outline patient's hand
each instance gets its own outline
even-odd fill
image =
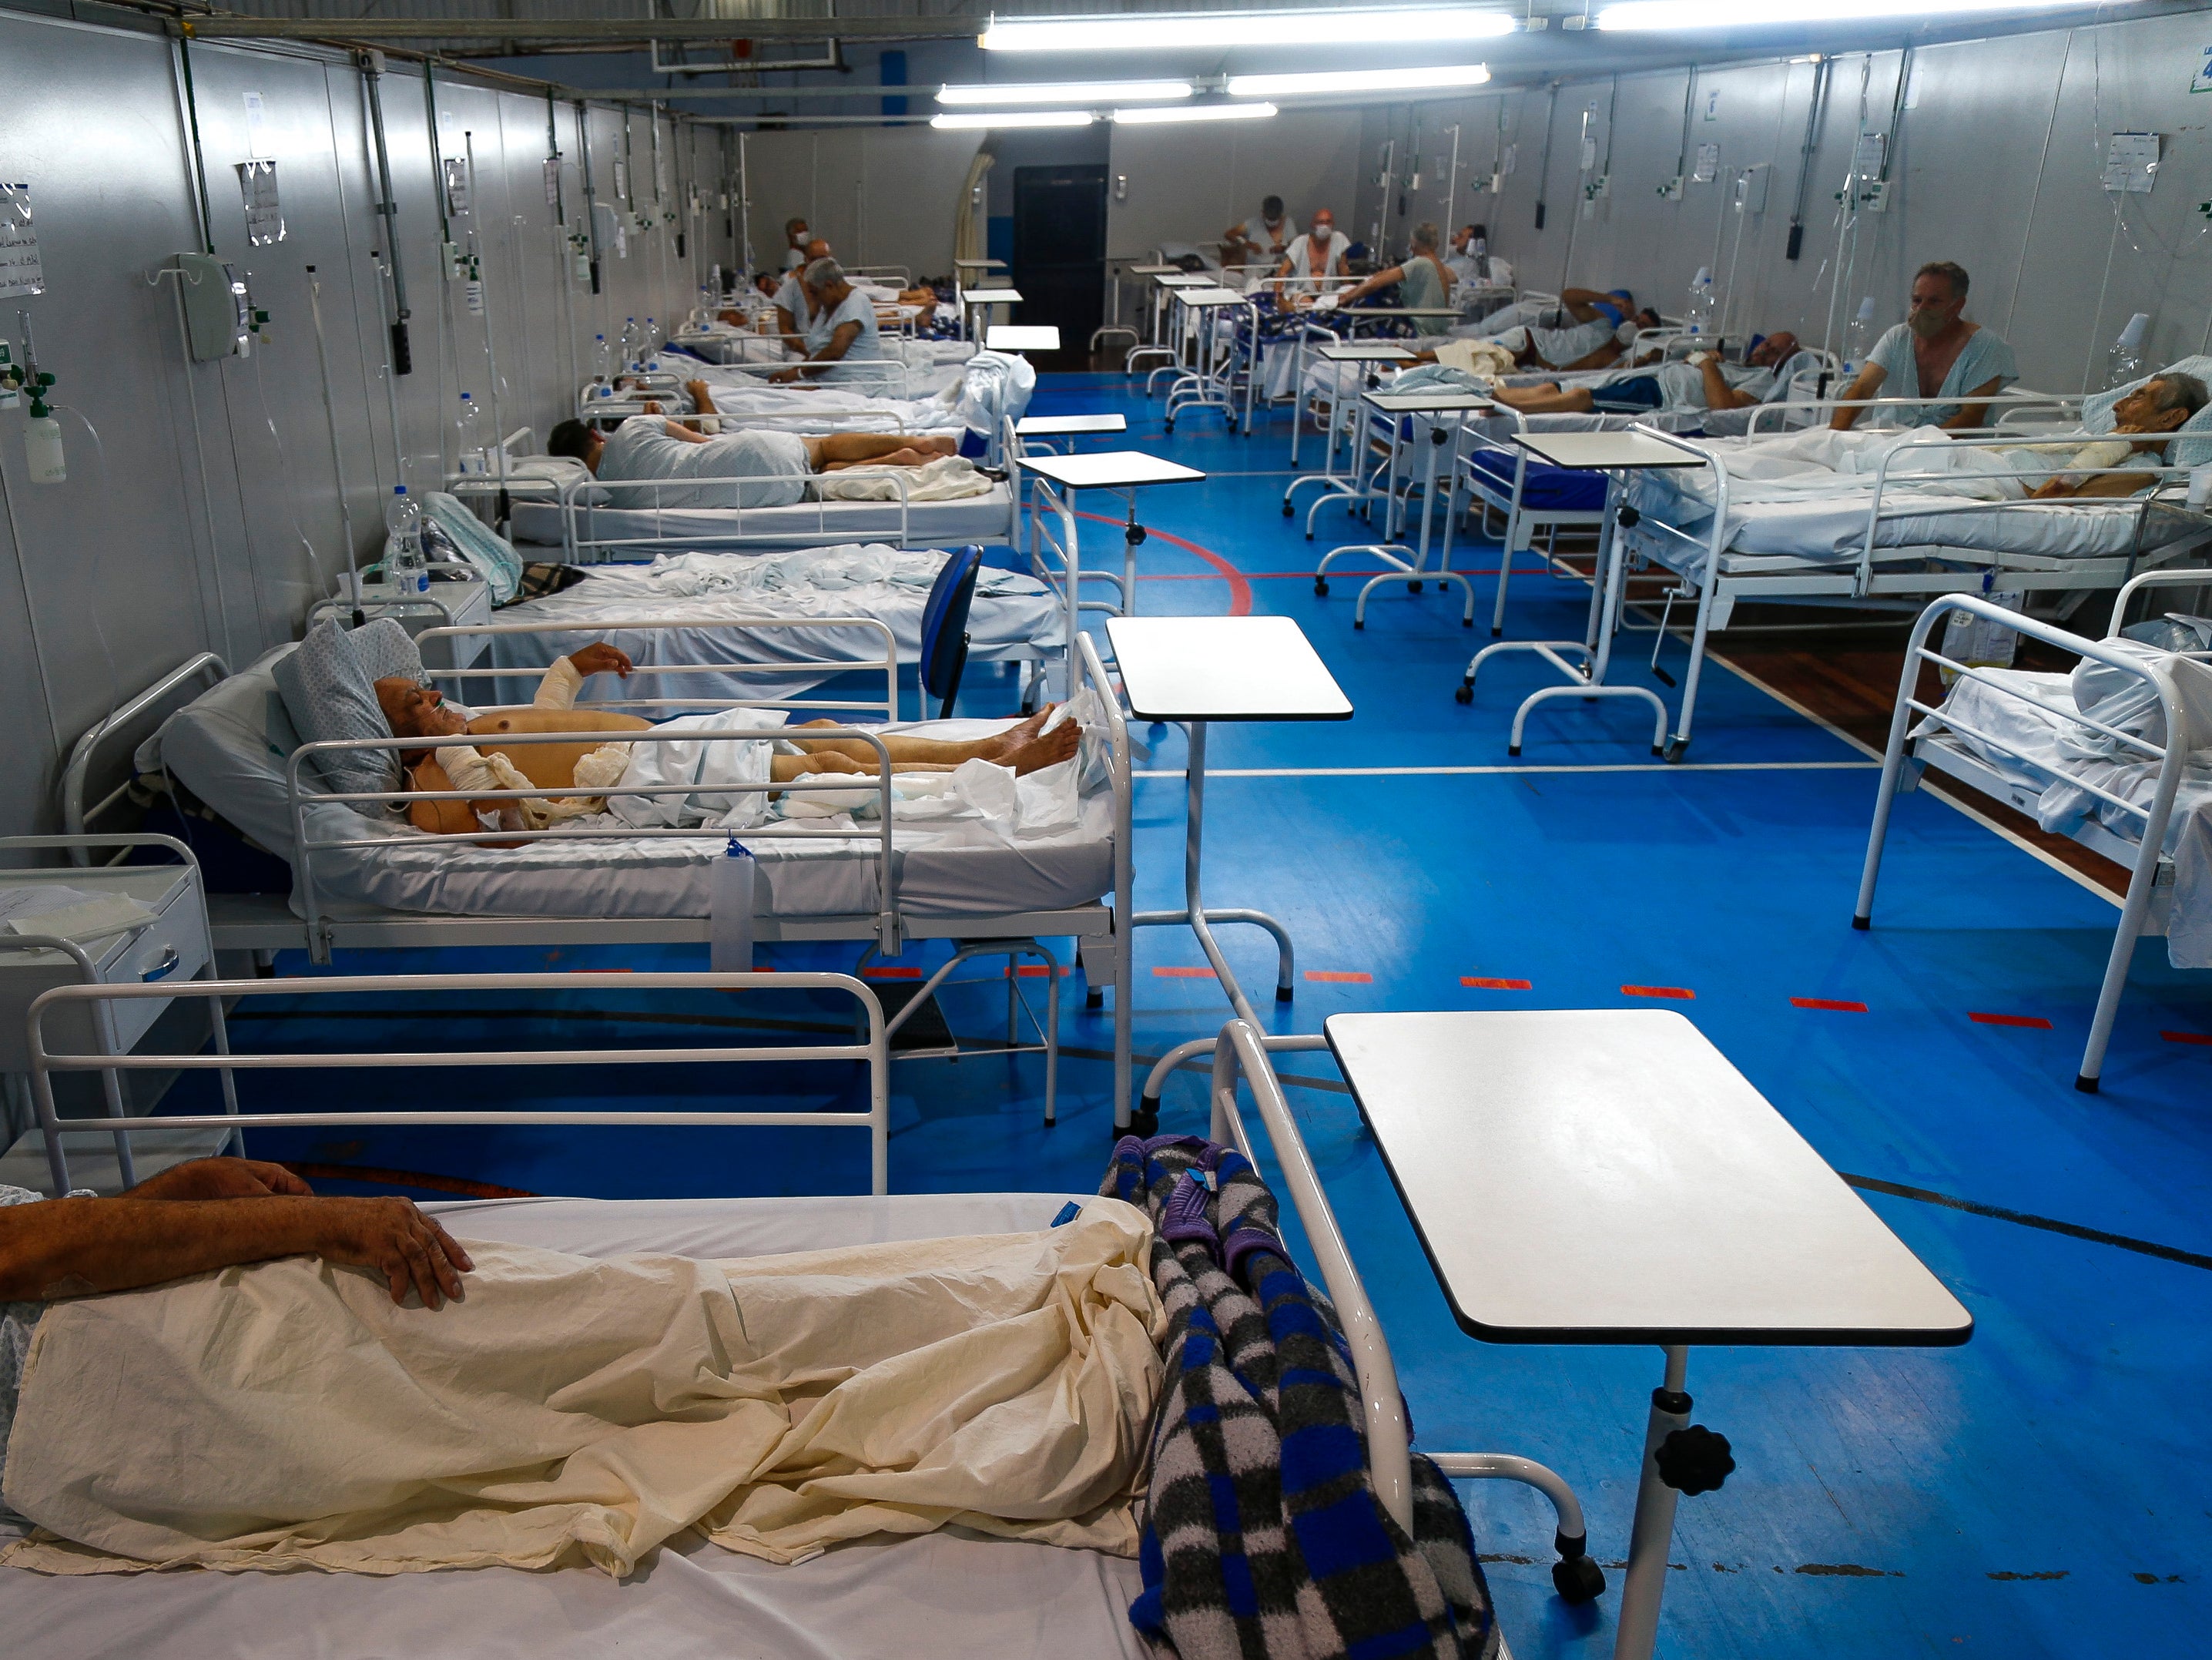
[[[569,661],[579,675],[587,677],[597,672],[611,672],[625,678],[631,673],[634,666],[632,660],[626,654],[612,644],[602,642],[594,643],[569,654]]]
[[[428,1309],[438,1310],[445,1299],[461,1300],[465,1293],[460,1276],[474,1266],[465,1250],[410,1200],[396,1197],[328,1198],[317,1201],[314,1251],[326,1261],[371,1268],[384,1274],[394,1303],[403,1303],[411,1289]]]
[[[217,1157],[189,1161],[156,1175],[131,1189],[125,1196],[137,1200],[188,1201],[250,1198],[273,1195],[312,1196],[311,1186],[282,1165],[239,1158]]]

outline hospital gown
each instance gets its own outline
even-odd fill
[[[814,317],[805,326],[805,342],[808,356],[814,356],[826,348],[840,328],[848,324],[856,325],[859,331],[842,356],[819,371],[810,371],[807,378],[816,383],[879,386],[900,376],[877,367],[890,358],[879,333],[874,302],[856,288],[838,306]]]
[[[2008,343],[1984,326],[1970,336],[1937,390],[1936,402],[1899,407],[1883,407],[1867,411],[1869,420],[1881,424],[1909,427],[1943,423],[1959,414],[1963,405],[1955,399],[1994,380],[2007,386],[2020,379],[2014,356]],[[1912,397],[1920,386],[1911,328],[1900,323],[1884,333],[1868,357],[1869,366],[1881,368],[1887,374],[1875,397]]]
[[[683,488],[609,491],[610,505],[622,508],[765,508],[791,505],[803,499],[812,474],[805,446],[796,435],[770,430],[744,430],[696,444],[670,436],[663,417],[641,415],[625,421],[607,441],[597,475],[603,483],[686,478],[736,480]]]

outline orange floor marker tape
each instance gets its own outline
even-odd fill
[[[1372,975],[1367,972],[1352,971],[1306,970],[1304,976],[1307,981],[1319,982],[1369,984],[1372,983]]]
[[[1621,994],[1637,997],[1687,1000],[1695,1000],[1695,993],[1692,989],[1672,987],[1632,985],[1623,985],[1620,988]]]
[[[1460,984],[1464,988],[1508,990],[1528,990],[1532,988],[1531,982],[1525,979],[1467,976],[1461,976]]]

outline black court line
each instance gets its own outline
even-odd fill
[[[2212,1256],[2147,1241],[1876,1178],[1838,1171],[1844,1182],[1855,1188],[1945,1207],[2120,1249],[2203,1269],[2212,1270]]]
[[[1874,1177],[1839,1171],[1841,1177],[1853,1188],[2033,1228],[2203,1269],[2212,1270],[2212,1256]],[[686,1025],[842,1035],[853,1030],[849,1025],[663,1012],[561,1009],[479,1009],[441,1012],[440,1019],[586,1019],[644,1024]],[[304,1018],[387,1020],[410,1017],[404,1011],[343,1010],[289,1012],[240,1010],[230,1014],[230,1020]],[[1340,1079],[1278,1073],[1279,1080],[1286,1085],[1348,1095],[1350,1087]],[[1068,1058],[1111,1063],[1112,1051],[1063,1043],[1060,1053]],[[1179,1072],[1210,1069],[1211,1061],[1194,1056],[1178,1068]],[[1158,1055],[1132,1054],[1132,1066],[1147,1068],[1158,1063]]]

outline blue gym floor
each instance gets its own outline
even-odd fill
[[[1293,1005],[1268,1003],[1273,951],[1255,929],[1225,928],[1227,954],[1277,1031],[1312,1032],[1339,1010],[1631,1005],[1624,988],[1662,988],[1790,1120],[1973,1311],[1973,1342],[1945,1351],[1697,1350],[1691,1361],[1696,1418],[1731,1438],[1739,1468],[1723,1491],[1681,1505],[1659,1651],[1670,1657],[2203,1654],[2212,1608],[2212,1433],[2203,1413],[2212,1352],[2212,981],[2170,970],[2160,941],[2142,948],[2097,1097],[2071,1087],[2117,913],[2112,903],[1923,791],[1900,800],[1870,933],[1848,926],[1876,776],[1863,751],[1715,662],[1685,765],[1654,762],[1638,706],[1556,702],[1534,718],[1518,762],[1505,749],[1513,706],[1545,677],[1522,655],[1486,674],[1469,708],[1450,696],[1486,627],[1498,550],[1461,544],[1455,562],[1477,575],[1478,627],[1462,629],[1456,595],[1382,588],[1355,633],[1351,581],[1316,598],[1310,575],[1322,550],[1376,533],[1329,508],[1312,544],[1281,511],[1290,425],[1279,413],[1248,440],[1200,413],[1165,436],[1158,411],[1116,376],[1054,376],[1031,412],[1127,411],[1132,443],[1210,470],[1206,484],[1145,494],[1139,609],[1149,613],[1273,612],[1297,618],[1358,708],[1347,727],[1217,727],[1206,819],[1209,901],[1272,909],[1291,927],[1301,973]],[[1422,1444],[1527,1453],[1577,1487],[1602,1561],[1623,1557],[1656,1351],[1485,1347],[1460,1335],[1327,1056],[1290,1055],[1293,1104],[1389,1334]],[[863,1138],[842,1131],[260,1133],[255,1153],[552,1193],[620,1196],[851,1191],[866,1183]],[[1109,1148],[1110,1025],[1063,986],[1060,1125],[1042,1127],[1036,1056],[908,1061],[895,1068],[890,1173],[895,1190],[1093,1189]],[[556,1015],[495,996],[457,994],[430,1011],[242,1021],[241,1046],[490,1047],[777,1041],[772,1022],[846,1030],[836,999],[665,1000],[579,990]],[[1620,1575],[1594,1607],[1570,1609],[1551,1593],[1548,1508],[1523,1488],[1464,1487],[1508,1637],[1522,1657],[1609,1654]],[[806,1068],[669,1068],[608,1097],[609,1079],[569,1069],[382,1075],[428,1106],[437,1090],[594,1105],[855,1101],[859,1086]],[[1145,1057],[1218,1027],[1227,1011],[1211,980],[1164,972],[1204,963],[1188,932],[1153,927],[1137,935],[1135,1046]],[[1183,825],[1180,737],[1158,730],[1137,796],[1139,904],[1179,903]],[[343,970],[703,967],[703,950],[352,953]],[[1587,591],[1530,569],[1516,576],[1509,637],[1580,637]],[[941,1001],[955,1031],[987,1042],[1005,1029],[1003,964],[982,960]],[[963,713],[1011,712],[1017,684],[985,668],[969,676]],[[1164,1127],[1202,1128],[1200,1085],[1187,1073],[1169,1088]],[[850,968],[854,947],[777,950],[775,966]],[[1085,525],[1086,561],[1119,569],[1119,524]]]

